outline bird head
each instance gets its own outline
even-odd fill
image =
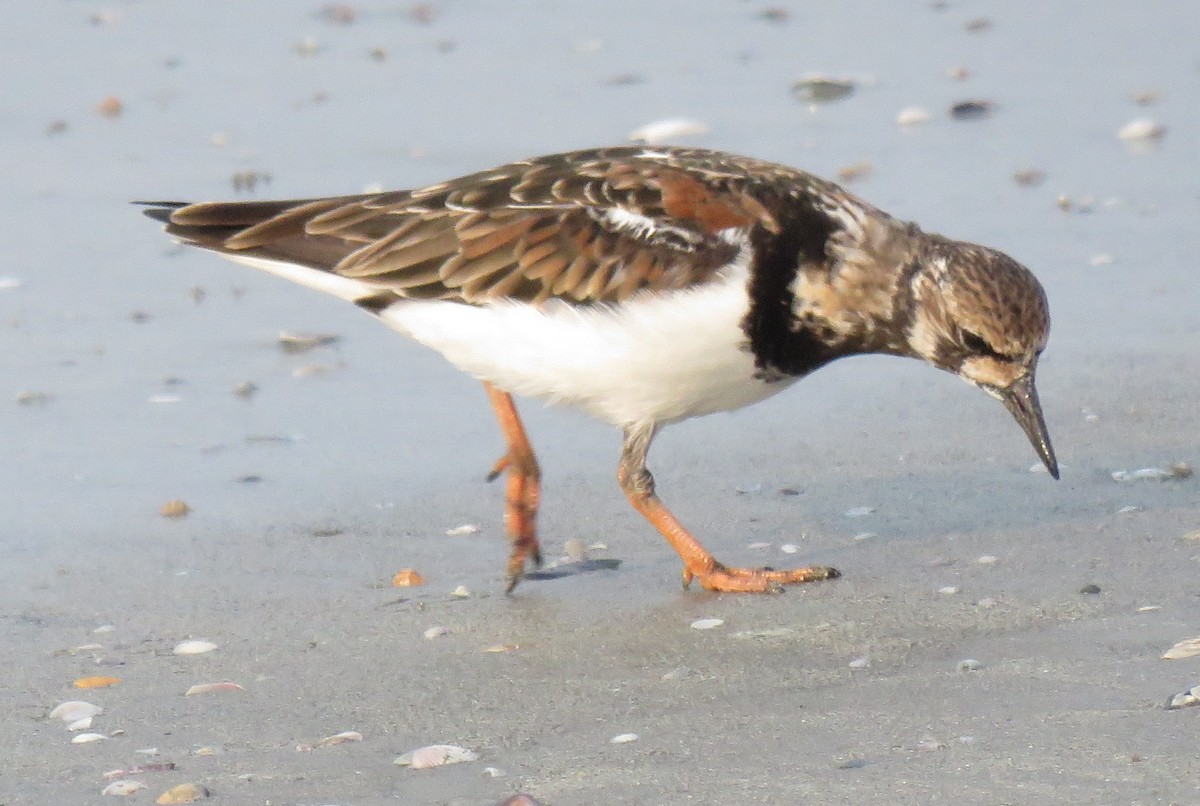
[[[905,335],[912,353],[976,386],[1003,403],[1021,427],[1052,477],[1059,478],[1059,471],[1035,387],[1037,361],[1048,340],[1050,322],[1047,301],[1040,283],[1029,270],[1002,252],[977,245],[930,237],[913,278],[913,317]]]

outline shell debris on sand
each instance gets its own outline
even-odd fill
[[[363,735],[355,731],[344,731],[337,734],[325,737],[313,744],[302,744],[297,746],[297,751],[302,752],[310,752],[316,749],[348,743],[363,741]]]
[[[924,108],[912,106],[901,109],[897,114],[896,119],[896,123],[903,127],[913,127],[927,123],[931,117],[930,113]]]
[[[215,683],[199,684],[192,686],[185,691],[184,696],[191,696],[208,693],[230,691],[244,691],[244,687],[237,683],[233,682],[219,682]]]
[[[335,334],[315,333],[305,333],[286,331],[280,331],[277,337],[277,343],[284,352],[291,354],[296,354],[310,351],[318,347],[332,345],[339,341],[341,337]]]
[[[193,639],[180,642],[173,648],[172,652],[177,655],[194,655],[208,653],[218,648],[218,645],[209,641],[200,639]]]
[[[476,524],[468,523],[446,529],[444,533],[447,536],[464,536],[477,534],[481,532],[481,527]]]
[[[424,769],[477,760],[479,756],[476,752],[461,746],[445,744],[434,744],[409,751],[396,758],[393,763],[398,766],[407,766],[413,769]]]
[[[639,740],[639,735],[631,732],[616,735],[610,739],[610,743],[615,745],[631,743]]]
[[[631,132],[628,139],[635,142],[639,142],[649,145],[658,145],[674,141],[681,138],[706,134],[710,131],[710,126],[700,121],[688,118],[672,118],[655,121],[644,125]]]
[[[1161,657],[1164,659],[1174,660],[1192,657],[1200,654],[1200,637],[1198,637],[1179,641],[1164,653]]]
[[[1166,127],[1150,118],[1138,118],[1128,122],[1117,131],[1117,138],[1128,142],[1135,141],[1160,140],[1166,133]]]
[[[186,502],[176,499],[167,502],[160,507],[159,513],[162,517],[176,519],[186,516],[192,510]]]
[[[839,77],[817,74],[812,74],[803,77],[792,85],[792,93],[799,100],[814,106],[819,104],[840,101],[850,96],[856,91],[857,82],[854,78]]]
[[[109,737],[103,734],[95,733],[80,733],[71,739],[71,744],[85,744],[97,742],[109,739]]]
[[[451,631],[447,628],[440,625],[436,625],[430,627],[423,631],[423,637],[430,640],[442,637],[448,635]]]
[[[1194,469],[1187,462],[1176,462],[1165,468],[1157,467],[1146,467],[1130,471],[1118,470],[1112,472],[1111,476],[1114,481],[1155,480],[1161,481],[1174,480],[1181,480],[1191,478],[1194,474]]]
[[[425,577],[414,569],[407,568],[401,570],[394,575],[391,583],[393,587],[411,587],[420,586],[425,583]]]
[[[721,626],[725,623],[723,619],[717,618],[701,618],[691,622],[690,627],[697,630],[707,630],[716,628]]]
[[[101,790],[101,795],[122,796],[127,796],[132,795],[146,788],[146,784],[142,782],[134,780],[121,780],[110,783]]]
[[[85,701],[73,701],[65,701],[52,709],[47,717],[51,719],[58,719],[69,724],[75,723],[81,720],[93,717],[103,713],[103,708]]]
[[[1175,710],[1200,705],[1200,684],[1185,691],[1176,694],[1169,698],[1164,707],[1168,710]]]
[[[107,687],[121,683],[121,679],[113,676],[88,676],[74,680],[72,684],[74,688],[83,689],[89,689]]]
[[[162,806],[167,806],[175,804],[184,804],[210,797],[211,793],[208,788],[194,783],[185,783],[174,786],[160,794],[154,802]]]

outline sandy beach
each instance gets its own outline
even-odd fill
[[[11,82],[1,107],[0,435],[9,468],[0,487],[0,805],[131,802],[148,804],[179,783],[203,786],[216,804],[490,806],[519,791],[544,804],[1200,804],[1199,707],[1164,708],[1170,698],[1200,683],[1200,656],[1162,659],[1175,643],[1200,636],[1200,480],[1173,466],[1198,464],[1200,186],[1197,168],[1200,6],[1187,2],[1100,5],[1086,2],[554,3],[85,2],[48,3],[6,21],[0,63]],[[832,564],[844,577],[767,597],[681,590],[677,555],[628,505],[614,479],[620,435],[574,412],[521,404],[546,477],[540,533],[552,568],[504,596],[503,488],[482,479],[504,448],[480,385],[340,301],[173,244],[129,201],[316,196],[418,186],[536,154],[623,142],[640,126],[677,117],[698,122],[678,142],[774,159],[837,180],[881,208],[932,231],[1001,248],[1032,268],[1048,290],[1054,327],[1037,379],[1063,477],[1052,481],[1003,407],[945,373],[899,358],[842,360],[764,404],[667,428],[649,456],[663,498],[722,561],[750,565]],[[434,743],[467,747],[478,759],[423,771],[393,764],[402,753]],[[816,73],[849,80],[850,96],[817,105],[798,98],[793,84]],[[104,710],[74,732],[48,713],[74,699]],[[306,351],[281,350],[280,332],[336,336]],[[984,116],[957,120],[948,110],[959,101],[988,101]],[[560,563],[571,540],[588,547],[594,565]],[[416,568],[425,585],[393,588],[393,574]],[[201,655],[174,652],[187,639],[217,645]],[[168,501],[186,502],[184,518],[159,514]],[[99,676],[117,681],[80,690],[72,682]]]

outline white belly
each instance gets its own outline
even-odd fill
[[[441,353],[458,368],[514,394],[527,395],[582,408],[598,418],[622,426],[648,422],[665,423],[748,405],[785,389],[791,382],[766,383],[755,378],[755,365],[740,324],[747,313],[746,269],[734,264],[723,279],[700,288],[656,294],[641,294],[617,306],[574,306],[553,300],[539,308],[503,300],[479,307],[444,301],[400,300],[383,311],[381,318],[390,326]]]

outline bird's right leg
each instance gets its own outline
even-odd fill
[[[784,585],[831,579],[840,575],[836,569],[820,566],[781,570],[767,568],[749,569],[724,566],[681,524],[656,495],[654,480],[646,465],[648,449],[656,431],[656,425],[644,425],[626,428],[618,473],[618,481],[630,502],[667,540],[683,560],[683,583],[686,588],[695,578],[704,589],[728,592],[777,592]]]
[[[507,471],[505,526],[512,547],[506,571],[507,592],[511,592],[523,577],[527,561],[532,561],[534,565],[541,565],[542,560],[536,527],[536,518],[540,500],[540,469],[511,395],[498,389],[490,383],[483,382],[508,446],[508,451],[493,467],[487,478],[491,482]]]

